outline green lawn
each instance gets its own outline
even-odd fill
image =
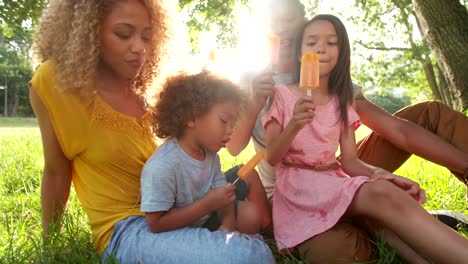
[[[0,263],[100,263],[97,255],[94,251],[86,218],[72,190],[70,201],[62,230],[60,235],[52,238],[50,247],[44,247],[41,240],[40,211],[40,181],[42,173],[43,163],[42,148],[39,131],[35,119],[11,118],[0,118],[0,207],[3,211],[0,215]],[[468,214],[464,200],[465,188],[445,169],[416,157],[412,158],[396,172],[419,182],[426,191],[428,200],[425,206],[428,210],[446,209]],[[235,158],[228,155],[224,149],[220,153],[224,169],[245,161],[254,154],[253,148],[249,146],[241,155]],[[392,250],[384,249],[379,249],[382,257],[379,263],[400,263]],[[277,255],[279,263],[302,263],[294,254],[284,256]],[[361,136],[367,132],[363,129],[358,132]]]
[[[8,118],[1,117],[0,120],[0,128],[37,128],[37,120],[34,118],[12,118],[8,117]]]

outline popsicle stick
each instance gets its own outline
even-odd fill
[[[239,175],[234,182],[232,182],[233,185],[237,183],[236,182],[240,179]]]
[[[312,92],[311,89],[306,89],[307,96],[312,96]]]

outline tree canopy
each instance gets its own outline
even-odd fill
[[[353,44],[354,52],[359,58],[353,65],[353,78],[366,86],[386,88],[405,88],[412,99],[417,100],[432,98],[437,99],[459,110],[468,110],[468,86],[466,78],[468,51],[465,46],[468,41],[468,25],[467,0],[355,0],[352,12],[344,12],[340,15],[350,20],[366,38],[358,39]],[[0,0],[0,85],[7,83],[8,89],[9,114],[32,115],[27,96],[28,82],[32,72],[29,54],[33,31],[47,0]],[[240,9],[250,8],[251,0],[178,0],[179,11],[185,14],[192,49],[195,51],[202,31],[214,31],[218,33],[217,40],[219,46],[236,46],[239,30],[237,23],[237,16]],[[323,0],[302,0],[309,18],[316,13]],[[0,96],[2,99],[6,90],[0,90]],[[446,15],[435,15],[442,12]]]
[[[465,46],[468,41],[468,21],[465,0],[463,5],[459,0],[432,1],[439,4],[435,15],[427,19],[433,22],[432,26],[421,25],[421,17],[415,9],[414,3],[418,2],[429,3],[425,1],[396,0],[355,0],[356,11],[349,17],[360,31],[362,35],[367,35],[367,39],[358,39],[354,44],[355,52],[361,57],[364,62],[356,67],[354,76],[364,83],[379,87],[402,87],[407,89],[413,98],[421,99],[421,95],[426,98],[439,100],[456,109],[463,110],[467,108],[468,94],[466,81],[462,81],[458,78],[459,82],[465,85],[454,85],[447,81],[447,77],[454,75],[447,72],[445,65],[449,64],[460,72],[467,73],[468,65],[463,63],[448,62],[447,56],[441,61],[441,56],[437,56],[436,48],[428,42],[428,32],[439,31],[443,39],[443,46],[447,47],[449,43],[454,42],[451,50],[457,58],[466,58],[468,49],[459,46]],[[448,34],[445,25],[459,34]],[[445,9],[445,15],[440,15],[442,9]],[[461,13],[456,16],[456,10]],[[448,51],[441,53],[448,55]]]

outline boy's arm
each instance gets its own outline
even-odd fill
[[[172,208],[168,211],[158,212],[145,212],[147,223],[151,231],[154,233],[169,231],[181,228],[187,226],[213,211],[213,206],[207,203],[202,199],[200,199],[187,206],[179,208]]]
[[[161,154],[157,152],[148,160],[142,170],[141,183],[141,210],[145,213],[148,226],[151,231],[155,233],[159,232],[168,231],[184,227],[196,221],[216,209],[212,203],[205,203],[206,199],[201,198],[186,206],[178,208],[173,208],[177,198],[176,171],[171,163],[175,158],[171,156],[167,153]],[[162,146],[159,150],[163,150]]]
[[[227,206],[233,202],[235,198],[235,185],[227,184],[225,186],[211,190],[205,196],[186,206],[178,208],[172,208],[167,211],[153,212],[146,212],[146,220],[151,231],[155,233],[173,230],[187,226],[213,211],[214,211]]]
[[[415,154],[438,164],[445,166],[462,173],[468,168],[468,154],[453,146],[434,134],[414,123],[394,116],[386,112],[366,99],[361,93],[356,98],[356,110],[362,122],[372,130],[399,148],[409,153]]]
[[[164,160],[159,159],[157,155],[146,163],[142,171],[141,183],[142,199],[141,210],[145,212],[146,216],[146,220],[151,231],[155,233],[178,229],[189,225],[206,215],[212,212],[228,205],[234,201],[235,197],[235,185],[230,184],[217,188],[211,190],[199,199],[188,205],[177,208],[173,207],[177,196],[176,173],[171,164]],[[167,155],[163,155],[166,159],[170,159]]]

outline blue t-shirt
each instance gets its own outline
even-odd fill
[[[219,157],[217,153],[210,152],[205,150],[206,156],[203,161],[196,160],[188,155],[179,145],[177,139],[172,138],[162,144],[147,161],[142,171],[141,182],[141,192],[142,196],[141,207],[141,212],[154,212],[167,211],[173,208],[183,207],[191,204],[205,195],[212,189],[226,185],[226,180],[221,169]],[[205,223],[209,216],[207,215],[196,221],[189,226],[196,227],[202,226]]]

